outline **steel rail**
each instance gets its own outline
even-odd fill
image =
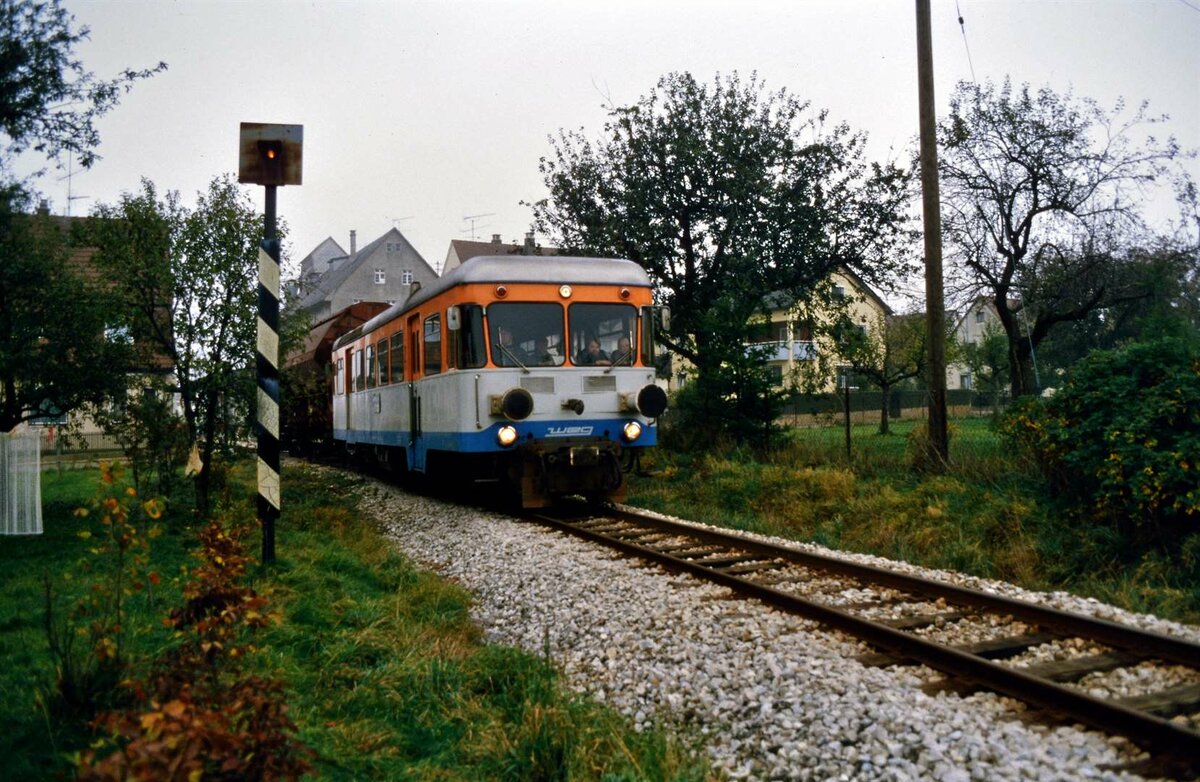
[[[1192,768],[1200,761],[1200,734],[1168,720],[1006,667],[966,652],[931,642],[879,623],[857,617],[839,609],[810,600],[641,545],[583,528],[569,521],[535,513],[529,517],[548,526],[717,583],[765,603],[814,620],[854,636],[905,659],[912,660],[1106,732],[1126,736],[1138,744],[1173,758],[1180,758]],[[838,572],[880,582],[888,581],[920,594],[928,594],[924,580],[875,568],[788,549],[696,527],[621,511],[611,515],[665,532],[692,537],[825,569],[830,562]],[[995,606],[1007,611],[1010,605],[1039,607],[954,586],[950,592],[965,604]],[[1081,628],[1087,617],[1071,615],[1076,621],[1067,623]],[[1126,638],[1106,627],[1104,635]],[[987,600],[973,600],[977,594]],[[1116,624],[1098,620],[1104,626]],[[1140,647],[1147,656],[1156,656]],[[1200,649],[1193,644],[1193,655]]]
[[[736,534],[674,522],[622,509],[613,511],[606,510],[605,514],[636,524],[650,526],[660,531],[684,535],[781,559],[813,569],[859,578],[865,581],[935,598],[942,598],[955,605],[987,608],[1039,626],[1073,636],[1084,637],[1111,646],[1200,670],[1200,645],[1183,639],[1138,629],[1106,620],[1065,611],[943,582],[900,573],[874,566],[757,541]]]

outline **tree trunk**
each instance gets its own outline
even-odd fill
[[[1010,342],[1009,360],[1011,381],[1011,393],[1014,400],[1022,396],[1036,395],[1039,391],[1037,387],[1036,376],[1028,342],[1017,341],[1016,343]]]
[[[890,408],[890,386],[885,385],[881,385],[881,413],[880,426],[878,432],[881,435],[888,435],[890,432],[889,422]]]

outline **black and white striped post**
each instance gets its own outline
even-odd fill
[[[258,309],[256,358],[257,396],[256,438],[257,442],[257,514],[262,526],[262,562],[267,563],[275,559],[275,523],[280,513],[280,421],[279,330],[280,244],[275,233],[275,186],[266,186],[266,235],[259,248],[258,259],[259,276],[257,294]]]
[[[278,186],[301,183],[302,126],[241,123],[239,182],[264,185],[265,191],[264,238],[260,245],[258,257],[256,376],[257,380],[257,414],[255,427],[257,443],[257,514],[262,526],[262,563],[269,563],[275,560],[275,524],[280,514],[280,385],[279,360],[280,243],[277,238],[276,199]]]

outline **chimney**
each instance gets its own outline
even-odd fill
[[[37,210],[37,214],[44,217],[50,215],[49,201],[44,199],[39,202]]]
[[[524,245],[524,250],[528,253],[532,253],[536,248],[534,237],[534,232],[530,231],[525,234]]]
[[[501,236],[498,232],[492,235],[492,244],[498,245],[502,244]]]
[[[353,256],[356,252],[356,230],[351,230],[350,233],[349,242],[350,246],[349,251],[349,255]]]

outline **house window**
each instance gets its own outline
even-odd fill
[[[374,281],[376,285],[381,285],[386,283],[386,274],[384,268],[376,268],[374,271]]]
[[[846,295],[846,291],[844,286],[840,285],[835,285],[833,289],[833,295],[836,300],[844,299]]]
[[[968,390],[972,389],[972,379],[970,373],[960,374],[960,388]]]
[[[981,323],[985,322],[986,318],[986,314],[984,310],[980,310],[975,313],[975,323]]]
[[[404,269],[401,274],[401,280],[402,284],[409,285],[414,281],[414,277],[412,269]]]

